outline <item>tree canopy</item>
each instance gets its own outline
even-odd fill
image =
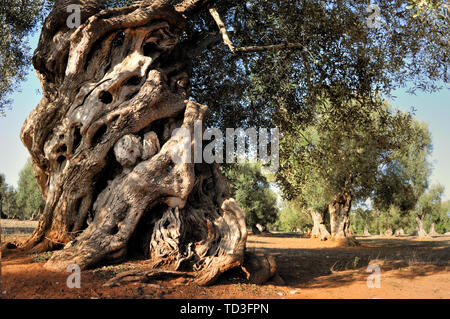
[[[416,155],[425,159],[428,154],[430,139],[428,131],[415,122],[411,114],[392,110],[387,103],[380,100],[378,110],[372,109],[370,105],[361,103],[357,100],[350,103],[336,115],[336,109],[332,107],[332,102],[325,99],[314,108],[314,117],[307,124],[292,122],[290,131],[285,131],[280,141],[280,168],[276,176],[285,198],[299,200],[305,208],[310,210],[314,221],[313,235],[324,239],[330,236],[323,223],[326,213],[330,214],[331,237],[349,237],[349,212],[354,202],[363,202],[372,197],[378,189],[379,201],[387,201],[393,190],[388,189],[383,193],[382,176],[387,167],[391,167],[397,158],[402,158],[415,173],[411,172],[410,179],[421,180],[417,175],[421,162],[417,160],[411,164],[409,157]],[[287,122],[290,114],[286,114]]]
[[[240,164],[230,165],[224,169],[225,175],[229,181],[233,196],[242,208],[246,211],[247,215],[246,219],[247,225],[257,232],[256,225],[267,226],[275,222],[278,213],[277,202],[277,198],[275,194],[269,187],[269,183],[261,171],[261,165],[257,163],[242,163]]]
[[[355,102],[348,105],[345,111],[341,111],[340,116],[336,117],[336,112],[328,101],[324,101],[316,106],[314,120],[307,126],[300,124],[295,128],[285,133],[280,142],[280,168],[277,177],[286,198],[290,199],[300,196],[307,207],[318,210],[329,204],[338,194],[346,191],[351,192],[354,199],[360,199],[364,200],[370,196],[374,190],[377,180],[379,170],[382,165],[391,161],[395,153],[402,153],[406,151],[403,147],[415,133],[411,127],[411,114],[393,111],[385,104],[377,111],[373,111],[365,105]]]
[[[36,182],[30,160],[29,159],[19,174],[18,191],[13,186],[6,183],[4,175],[0,173],[0,210],[4,218],[30,219],[32,217],[37,217],[36,215],[37,210],[42,210],[45,205],[45,202],[40,190]]]
[[[284,207],[279,211],[277,220],[274,226],[275,229],[286,232],[300,231],[307,232],[313,225],[310,214],[307,209],[305,209],[303,205],[297,201],[293,200],[291,201],[287,201]]]
[[[401,146],[400,150],[394,150],[390,160],[384,164],[380,169],[380,173],[377,178],[377,182],[374,195],[374,207],[380,210],[387,210],[393,205],[397,207],[403,212],[407,212],[414,208],[418,199],[425,191],[428,187],[432,167],[429,161],[429,157],[432,151],[432,144],[431,135],[426,124],[413,121],[411,124],[411,132],[409,141]]]
[[[45,12],[44,0],[2,0],[0,7],[0,109],[0,115],[4,114],[5,109],[10,106],[11,101],[8,97],[10,93],[17,89],[19,82],[24,80],[31,64],[31,49],[28,44],[27,37],[35,31],[36,31],[39,20],[44,16]]]
[[[17,194],[16,196],[17,204],[20,208],[21,212],[20,216],[23,218],[31,218],[35,214],[36,210],[42,210],[45,205],[45,201],[37,184],[30,160],[28,160],[26,164],[19,174],[19,178]]]
[[[192,97],[199,102],[208,105],[213,113],[208,123],[224,127],[233,127],[240,125],[274,124],[281,126],[283,122],[278,113],[284,107],[301,121],[307,119],[311,113],[309,109],[312,101],[325,95],[334,101],[333,107],[345,106],[356,95],[370,103],[377,92],[388,94],[396,87],[412,83],[411,89],[436,90],[442,82],[447,86],[449,56],[448,33],[448,4],[444,1],[409,1],[391,0],[380,3],[380,25],[372,29],[367,23],[369,16],[367,3],[351,1],[327,1],[311,0],[277,1],[253,0],[243,2],[235,0],[191,0],[181,1],[165,0],[165,2],[189,8],[183,43],[193,57]],[[29,53],[23,41],[36,24],[36,18],[54,1],[31,0],[21,1],[20,9],[14,9],[16,0],[10,0],[5,3],[3,19],[7,25],[2,36],[2,59],[11,61],[3,64],[2,89],[0,93],[3,109],[7,102],[7,93],[12,90],[14,81],[23,79],[24,70],[29,61]],[[131,0],[98,0],[108,7],[120,7],[136,2]],[[211,14],[209,7],[214,8],[216,15],[224,25],[220,34],[217,20]],[[222,41],[225,30],[229,41],[227,46]]]
[[[388,94],[395,88],[413,83],[411,89],[436,90],[441,80],[448,84],[448,34],[442,34],[416,16],[413,8],[409,8],[407,1],[384,1],[380,6],[382,24],[377,28],[367,27],[367,3],[350,1],[316,1],[312,0],[298,1],[241,1],[211,1],[217,7],[235,49],[233,54],[225,44],[206,50],[194,60],[193,97],[214,109],[212,120],[216,125],[233,125],[237,122],[243,125],[261,125],[266,122],[276,125],[287,131],[291,128],[283,115],[284,110],[298,122],[307,121],[313,112],[310,107],[324,96],[332,101],[332,107],[337,110],[347,107],[349,101],[356,98],[377,109],[376,97],[379,93]],[[210,33],[214,33],[217,27],[208,12],[202,12],[189,21],[193,31],[187,31],[189,39],[203,38]],[[210,65],[224,66],[211,72]]]

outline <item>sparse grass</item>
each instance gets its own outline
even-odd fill
[[[357,256],[355,256],[355,258],[353,262],[353,268],[356,269],[358,265],[360,258]]]
[[[128,271],[135,270],[139,267],[137,265],[127,264],[121,264],[117,265],[111,265],[102,267],[97,270],[97,271],[102,272],[110,272],[116,275],[123,272]]]
[[[45,252],[38,255],[32,259],[34,263],[35,262],[44,262],[48,261],[51,257],[53,253],[54,252]]]

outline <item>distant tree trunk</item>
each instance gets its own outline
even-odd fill
[[[4,215],[2,202],[3,199],[1,193],[0,195],[0,219],[7,218],[7,216],[5,213]]]
[[[371,235],[366,225],[364,228],[364,236],[371,236]]]
[[[8,214],[7,216],[6,213],[3,212],[3,196],[4,195],[0,194],[0,219],[6,219],[8,218]]]
[[[194,122],[204,120],[207,108],[187,99],[190,91],[191,60],[180,40],[186,19],[164,0],[143,1],[129,7],[101,11],[97,1],[79,0],[83,22],[79,28],[69,29],[66,24],[68,1],[57,1],[45,23],[33,61],[44,90],[41,102],[28,117],[21,130],[21,138],[31,154],[33,168],[46,203],[37,228],[21,248],[37,252],[65,248],[54,253],[44,267],[63,272],[69,264],[76,264],[83,269],[104,263],[117,262],[132,254],[139,253],[149,258],[153,267],[194,270],[199,284],[212,283],[223,272],[243,264],[247,235],[244,212],[230,196],[229,190],[216,164],[194,164],[189,161],[178,160],[195,147],[194,142],[186,146],[183,135],[171,133],[177,128],[183,128],[193,136]]]
[[[311,237],[312,235],[311,236],[312,230],[309,226],[306,231],[307,232],[303,234],[307,237]]]
[[[38,221],[42,213],[42,207],[41,209],[40,207],[36,209],[30,218],[30,220],[36,221],[37,219]]]
[[[257,235],[262,233],[261,232],[257,226],[256,224],[253,224],[251,227],[253,235]]]
[[[329,205],[328,210],[330,214],[331,237],[335,240],[346,240],[348,244],[355,245],[359,244],[357,242],[351,234],[349,230],[350,222],[349,214],[351,209],[352,200],[351,193],[345,192],[339,196]]]
[[[2,243],[2,229],[1,216],[0,219],[0,262],[2,261],[2,252],[4,249],[4,243]],[[3,288],[2,277],[2,272],[1,270],[2,268],[0,263],[0,289],[3,292],[2,286]],[[1,199],[1,195],[0,194],[0,199]],[[0,201],[0,206],[1,204],[1,200]]]
[[[423,217],[415,216],[416,221],[418,225],[417,234],[418,237],[421,238],[425,238],[429,237],[425,230],[423,223]]]
[[[343,193],[335,200],[330,204],[328,209],[330,214],[331,235],[333,239],[339,239],[346,238],[349,234],[348,235],[349,221],[349,214],[351,207],[351,202],[352,200],[350,194],[346,193]]]
[[[330,238],[331,236],[326,227],[324,223],[325,215],[327,213],[327,209],[326,209],[322,211],[310,211],[313,222],[313,227],[311,233],[311,237],[315,238],[319,238],[322,240],[326,240]]]
[[[429,236],[439,236],[440,234],[436,232],[435,228],[435,224],[434,221],[431,225],[429,233]]]
[[[257,223],[256,226],[261,233],[269,233],[267,226],[268,225],[265,225]]]

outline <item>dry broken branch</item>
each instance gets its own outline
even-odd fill
[[[210,13],[217,25],[222,36],[223,41],[228,47],[233,54],[242,53],[251,53],[269,51],[273,51],[291,49],[305,50],[309,54],[314,58],[314,57],[310,51],[308,51],[304,45],[300,43],[289,43],[277,44],[262,46],[257,46],[235,47],[233,44],[227,32],[226,27],[219,14],[217,9],[211,7],[209,10]]]
[[[218,26],[224,42],[229,48],[232,53],[235,53],[236,50],[231,41],[229,37],[225,26],[218,12],[215,8],[209,8],[209,11],[211,15],[215,21]]]

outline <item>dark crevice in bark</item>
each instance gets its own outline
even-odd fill
[[[110,104],[113,100],[113,98],[110,92],[106,91],[102,91],[99,96],[99,100],[104,104]]]
[[[128,256],[131,258],[135,258],[146,259],[150,258],[150,243],[153,232],[154,226],[158,220],[160,220],[164,212],[168,207],[166,204],[162,203],[152,203],[149,207],[145,209],[144,213],[128,243]]]
[[[106,133],[108,128],[109,127],[105,124],[99,127],[93,136],[91,142],[92,145],[97,145],[102,139]]]
[[[125,33],[123,31],[119,31],[115,36],[112,42],[112,47],[120,47],[124,43]]]
[[[63,155],[59,156],[57,159],[57,162],[62,166],[65,166],[60,164],[63,164],[64,163],[66,159],[65,156],[61,156]]]
[[[133,76],[129,78],[125,84],[126,85],[132,86],[136,86],[140,84],[142,80],[139,76]]]
[[[75,202],[74,211],[77,211],[77,213],[80,209],[82,202],[84,198],[85,197],[82,197],[78,198]]]
[[[162,51],[156,44],[152,42],[147,42],[149,43],[145,43],[143,47],[143,54],[148,57],[152,57],[162,52]]]
[[[97,174],[95,183],[93,185],[93,198],[95,202],[95,200],[101,192],[105,190],[114,178],[120,174],[122,170],[121,165],[117,161],[114,154],[114,152],[111,148],[104,160],[105,165],[101,171]]]
[[[85,59],[84,67],[85,68],[83,69],[87,71],[94,57],[94,55],[98,53],[104,43],[104,42],[109,36],[109,34],[106,35],[98,39],[92,46],[90,50]]]
[[[140,91],[137,91],[127,96],[127,97],[124,99],[128,101],[133,99],[139,92]]]
[[[79,126],[76,126],[73,131],[73,135],[74,139],[73,140],[72,153],[75,153],[79,146],[81,142],[82,138]]]

